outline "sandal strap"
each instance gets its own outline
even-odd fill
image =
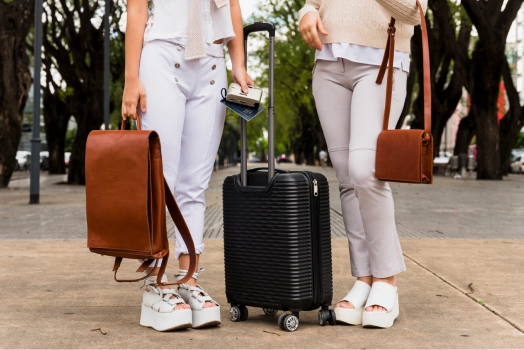
[[[188,271],[179,269],[177,274],[174,275],[174,276],[177,281],[180,280],[185,277]],[[205,269],[203,268],[199,268],[192,276],[193,279],[197,280],[198,278],[199,273],[201,273],[205,271]]]
[[[201,286],[197,284],[196,288],[187,284],[182,284],[181,287],[186,289],[190,292],[191,296],[198,300],[199,302],[203,304],[207,302],[210,302],[219,305],[215,300],[210,297],[208,293],[205,292]]]
[[[371,290],[371,286],[364,282],[357,280],[350,291],[348,292],[346,296],[339,301],[339,303],[344,301],[349,302],[353,305],[355,309],[359,309],[363,307],[367,300]]]
[[[144,282],[140,288],[141,289],[146,286],[157,285],[157,276],[150,276],[142,281]],[[165,274],[163,274],[161,281],[162,283],[166,283],[168,282],[167,275]],[[143,272],[144,275],[147,275],[145,274],[147,273]]]
[[[166,289],[161,288],[157,286],[149,285],[146,287],[151,291],[159,295],[164,302],[166,302],[171,305],[181,304],[185,303],[185,302],[181,296],[174,290],[172,288]]]
[[[374,282],[371,288],[371,290],[365,306],[365,308],[375,305],[385,308],[389,313],[393,308],[395,303],[395,299],[397,294],[397,288],[387,283],[383,282]]]

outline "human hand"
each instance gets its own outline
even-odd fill
[[[234,82],[240,84],[243,92],[247,94],[249,90],[248,89],[248,85],[251,86],[255,86],[255,82],[251,79],[247,73],[246,69],[242,66],[239,67],[233,67],[232,72],[232,77]]]
[[[143,113],[146,112],[146,93],[145,89],[143,85],[138,78],[133,78],[129,79],[126,79],[124,89],[122,100],[122,117],[125,121],[127,118],[136,119],[138,118],[138,108],[140,103],[140,108]]]
[[[320,51],[322,50],[322,44],[318,33],[322,34],[323,36],[327,36],[328,34],[324,27],[319,14],[317,12],[311,11],[306,14],[302,19],[299,24],[299,31],[302,37],[310,47]]]

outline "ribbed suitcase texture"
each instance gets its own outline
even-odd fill
[[[258,307],[279,310],[302,311],[313,310],[321,306],[327,307],[331,304],[333,292],[332,285],[332,269],[330,223],[329,188],[326,178],[320,174],[304,172],[278,172],[271,181],[267,184],[267,172],[249,172],[248,177],[248,186],[242,186],[239,175],[227,177],[223,186],[225,275],[227,300],[232,304]],[[314,196],[314,179],[318,184],[318,195]],[[257,182],[265,185],[256,187]]]

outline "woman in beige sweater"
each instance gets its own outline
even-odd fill
[[[317,50],[315,67],[313,71],[313,91],[320,120],[339,184],[343,216],[350,248],[351,274],[358,279],[349,292],[335,307],[337,321],[352,324],[385,328],[391,327],[399,312],[396,275],[406,270],[395,224],[393,197],[388,183],[377,180],[375,176],[375,162],[377,138],[382,129],[385,94],[385,84],[379,85],[375,83],[387,39],[388,23],[392,15],[397,21],[395,38],[396,44],[393,95],[389,128],[394,128],[402,111],[406,94],[406,81],[409,68],[410,39],[413,34],[413,28],[421,22],[416,0],[308,0],[299,14],[299,30],[305,41],[313,48]],[[420,0],[423,8],[427,8],[427,0]]]

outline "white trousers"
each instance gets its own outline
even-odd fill
[[[349,61],[342,58],[337,61],[317,61],[313,77],[313,92],[320,120],[328,147],[330,157],[336,172],[339,185],[343,217],[349,244],[352,275],[356,277],[373,276],[380,278],[390,277],[406,270],[396,228],[392,193],[388,183],[377,180],[375,176],[375,165],[377,138],[382,129],[385,98],[385,81],[379,86],[375,82],[380,67]],[[394,73],[394,87],[389,128],[394,129],[403,108],[406,92],[407,73],[395,68]]]
[[[221,89],[227,87],[227,78],[224,58],[209,56],[201,59],[186,61],[184,57],[184,47],[167,41],[151,41],[143,47],[140,63],[139,77],[146,90],[146,112],[141,115],[143,129],[156,131],[160,137],[164,175],[175,197],[192,235],[197,254],[201,254],[204,250],[203,237],[204,231],[205,195],[212,172],[222,133],[225,119],[225,107],[221,102]],[[176,258],[188,251],[177,229],[176,236]],[[216,51],[223,56],[222,45],[216,45]]]

